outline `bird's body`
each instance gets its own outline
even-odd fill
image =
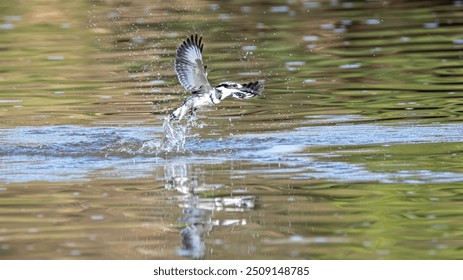
[[[183,104],[170,115],[170,119],[177,119],[181,120],[187,113],[193,114],[196,109],[203,106],[216,105],[229,96],[239,99],[245,99],[254,97],[261,94],[263,87],[263,81],[258,81],[245,84],[241,84],[233,82],[225,82],[213,87],[208,80],[206,68],[202,60],[202,52],[203,46],[201,37],[191,35],[178,47],[176,52],[175,69],[177,75],[180,83],[184,86],[186,90],[190,91],[192,95],[185,100]]]

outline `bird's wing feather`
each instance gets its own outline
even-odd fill
[[[201,37],[197,35],[191,35],[177,48],[176,52],[175,69],[180,83],[188,90],[194,94],[203,93],[209,91],[212,87],[207,78],[207,72],[202,60],[202,52],[203,46]]]

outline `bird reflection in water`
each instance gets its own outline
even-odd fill
[[[250,195],[235,195],[227,197],[201,197],[201,193],[206,191],[210,192],[226,186],[206,184],[194,174],[198,174],[196,165],[195,172],[192,171],[192,166],[187,164],[183,161],[179,161],[165,166],[165,171],[166,189],[179,192],[181,195],[175,197],[182,209],[182,215],[179,219],[179,223],[184,227],[180,232],[182,243],[182,247],[178,249],[177,253],[181,256],[199,259],[205,258],[207,250],[205,239],[214,226],[229,226],[246,225],[246,219],[232,219],[222,220],[214,219],[214,213],[218,211],[240,212],[254,209],[255,205],[255,197]]]

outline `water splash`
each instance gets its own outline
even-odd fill
[[[185,145],[187,137],[192,137],[191,130],[194,127],[204,127],[197,122],[197,118],[194,116],[190,116],[185,123],[177,121],[171,121],[168,116],[164,120],[163,125],[164,133],[164,137],[162,145],[162,149],[167,152],[174,152],[172,151],[180,152],[185,151]]]
[[[168,154],[182,152],[186,152],[185,144],[188,138],[196,136],[190,132],[193,127],[203,127],[204,125],[198,123],[196,117],[192,116],[185,122],[175,121],[170,120],[168,116],[164,118],[162,128],[162,137],[148,140],[131,137],[130,138],[118,136],[116,141],[112,141],[104,148],[105,156],[119,156],[126,157],[124,156],[151,155],[158,156],[162,154]]]
[[[171,122],[166,116],[163,123],[163,128],[165,133],[164,140],[164,147],[166,151],[171,151],[175,150],[179,151],[183,151],[187,135],[189,130],[187,125],[183,125],[178,123]]]

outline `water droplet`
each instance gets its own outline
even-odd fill
[[[267,29],[268,27],[263,23],[257,23],[256,26],[257,29]]]
[[[372,246],[372,242],[370,241],[363,241],[362,244],[364,247],[371,247]]]
[[[390,250],[385,249],[381,249],[376,251],[377,255],[381,256],[385,256],[390,254]]]
[[[92,215],[91,218],[91,220],[96,221],[104,220],[104,216],[102,215]]]
[[[348,9],[350,9],[354,7],[354,4],[351,2],[344,2],[343,4],[342,2],[342,7]]]
[[[37,233],[38,231],[38,229],[36,228],[28,228],[27,231],[29,233]]]
[[[401,36],[401,41],[406,42],[410,41],[410,37],[403,36],[402,38]]]
[[[50,55],[52,56],[48,56],[47,59],[50,61],[60,61],[64,60],[64,56],[58,55]]]
[[[304,242],[304,237],[299,235],[293,235],[289,237],[289,242],[295,243],[299,243]]]
[[[439,24],[435,22],[431,22],[433,23],[424,23],[423,26],[424,28],[431,29],[438,28],[439,26]]]
[[[361,67],[361,63],[356,63],[352,64],[348,64],[340,65],[339,68],[342,69],[356,69]]]
[[[304,36],[303,39],[305,41],[318,41],[318,39],[319,37],[315,35],[307,35],[309,36]]]
[[[287,12],[289,11],[289,7],[287,6],[272,6],[274,7],[270,7],[270,12],[278,13]]]
[[[309,8],[318,8],[322,5],[321,4],[320,2],[305,2],[303,3],[304,7]]]
[[[308,43],[307,48],[312,49],[314,49],[316,46],[316,44],[309,44]]]
[[[348,19],[343,19],[345,20],[341,20],[340,23],[343,25],[351,25],[352,24],[352,20]]]
[[[149,81],[150,86],[151,85],[158,86],[163,84],[166,82],[163,80],[153,80]]]
[[[210,4],[209,7],[210,10],[214,11],[218,10],[220,6],[218,4],[214,3],[212,4]]]
[[[5,22],[11,22],[15,21],[17,22],[22,20],[22,16],[19,16],[16,15],[12,16],[5,16],[4,18]]]
[[[230,15],[228,14],[219,14],[219,19],[222,21],[229,21],[230,19]]]
[[[109,12],[107,15],[108,18],[111,19],[115,19],[119,17],[119,13],[117,12],[116,12],[112,11],[114,12]]]
[[[135,37],[131,39],[132,42],[138,44],[142,43],[146,40],[144,38],[140,37]]]
[[[363,21],[364,24],[371,25],[377,25],[381,23],[381,20],[377,19],[367,19]]]
[[[70,252],[71,257],[72,256],[80,256],[81,255],[81,251],[76,249],[72,250]]]
[[[247,51],[253,51],[257,49],[257,47],[252,45],[248,45],[250,46],[244,46],[243,45],[242,50]]]
[[[330,23],[326,23],[328,24],[321,24],[320,27],[321,29],[330,30],[328,29],[333,29],[335,28],[334,24]]]
[[[15,28],[15,25],[10,23],[3,23],[5,24],[0,24],[0,29],[5,30],[11,30]]]
[[[245,6],[241,7],[241,12],[246,13],[248,13],[252,11],[252,8],[248,6]]]

